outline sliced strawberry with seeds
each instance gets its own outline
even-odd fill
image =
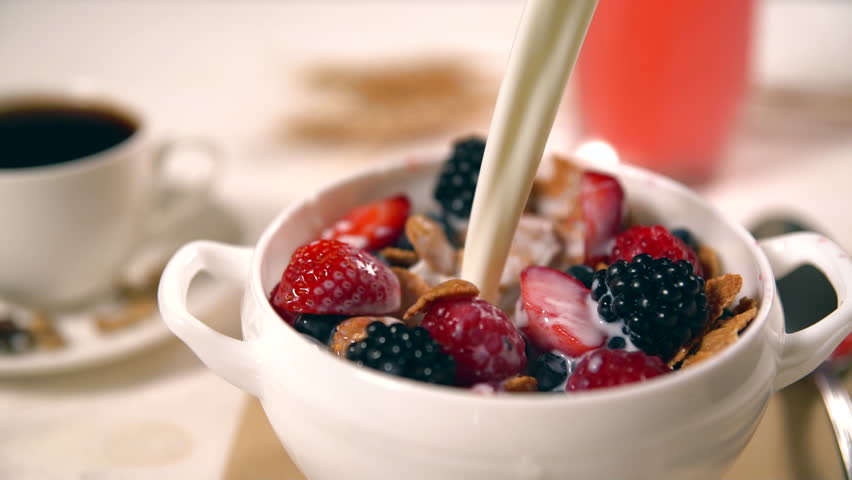
[[[548,267],[532,266],[525,269],[520,276],[521,295],[524,310],[527,316],[527,325],[522,329],[532,344],[542,351],[558,351],[570,356],[576,356],[604,345],[606,337],[602,330],[597,326],[597,317],[587,304],[591,292],[578,280],[560,271]]]
[[[382,315],[398,310],[400,305],[400,287],[398,279],[389,268],[366,251],[336,240],[318,240],[298,248],[292,256],[272,297],[273,305],[279,309],[289,312],[318,314],[363,315]]]
[[[584,235],[585,255],[588,261],[609,253],[612,239],[620,232],[624,214],[624,192],[619,182],[611,176],[596,172],[586,171],[581,177],[579,199],[585,231]]]
[[[411,208],[409,199],[403,195],[398,195],[354,208],[342,218],[336,222],[322,233],[321,238],[329,240],[339,240],[354,246],[368,250],[374,251],[393,244],[402,233]]]

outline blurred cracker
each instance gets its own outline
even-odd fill
[[[421,313],[425,313],[434,302],[442,300],[472,298],[476,298],[479,294],[478,288],[473,284],[464,280],[458,279],[452,279],[435,286],[431,288],[418,299],[406,312],[402,318],[406,321]]]
[[[465,59],[444,57],[427,59],[389,62],[379,65],[355,65],[331,64],[314,66],[303,76],[309,97],[315,104],[292,116],[284,126],[283,133],[290,140],[304,140],[314,142],[381,144],[410,140],[478,125],[485,126],[492,111],[498,84],[496,78],[484,74]]]
[[[708,325],[713,328],[714,324],[721,315],[726,307],[732,303],[742,288],[743,280],[741,276],[737,274],[727,274],[707,280],[705,286],[705,292],[707,299],[708,313]]]
[[[740,334],[751,322],[757,316],[757,307],[751,302],[750,308],[740,313],[722,320],[719,325],[704,336],[697,351],[684,359],[682,368],[686,368],[699,363],[715,355],[734,343],[739,339]]]
[[[388,261],[393,266],[409,267],[417,263],[419,258],[416,252],[414,251],[392,247],[387,247],[380,250],[378,253]]]
[[[712,279],[719,276],[721,273],[720,263],[717,254],[713,248],[703,244],[699,246],[697,253],[698,260],[703,270],[705,279]]]
[[[515,393],[538,392],[538,386],[536,378],[529,376],[517,376],[505,380],[502,384],[502,389],[508,392]]]
[[[124,304],[116,311],[106,314],[100,314],[95,317],[94,322],[96,329],[103,333],[107,333],[126,328],[136,324],[142,320],[147,318],[156,311],[157,303],[155,298],[140,298],[136,299],[132,299]]]
[[[400,309],[393,316],[405,319],[408,326],[416,326],[417,322],[415,317],[411,317],[405,318],[405,314],[430,288],[428,284],[419,276],[406,269],[397,267],[391,267],[391,271],[396,275],[399,281],[401,289],[401,296]]]
[[[447,238],[446,234],[440,224],[422,214],[415,214],[408,218],[405,225],[405,233],[419,258],[423,260],[433,271],[446,275],[453,275],[457,270],[457,255],[455,249]]]
[[[33,312],[26,326],[33,336],[36,345],[47,350],[56,350],[65,347],[66,341],[55,326],[54,321],[43,312]]]

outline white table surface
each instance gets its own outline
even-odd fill
[[[423,52],[466,52],[502,63],[510,47],[522,1],[409,2],[303,1],[190,1],[7,0],[0,3],[0,92],[31,85],[96,88],[124,97],[147,111],[157,131],[164,135],[200,134],[217,139],[228,153],[227,172],[213,194],[240,216],[249,243],[285,204],[324,183],[372,163],[368,157],[347,152],[314,152],[282,146],[273,133],[283,111],[298,101],[288,83],[290,69],[323,58],[370,58],[381,55],[408,56]],[[205,369],[181,342],[173,340],[113,365],[65,375],[0,382],[0,479],[65,479],[218,478],[222,472],[244,395]],[[810,218],[848,248],[852,247],[852,219],[847,213],[852,175],[852,123],[826,129],[802,116],[783,121],[761,109],[749,109],[742,135],[737,138],[718,179],[701,191],[736,220],[747,222],[776,207],[790,207]],[[843,2],[822,2],[809,6],[804,2],[772,2],[759,23],[757,78],[763,84],[836,80],[830,87],[852,84],[845,64],[789,47],[788,26],[803,18],[802,9],[820,14],[809,18],[821,25],[851,18]],[[204,319],[229,331],[236,331],[238,291],[202,308]],[[761,141],[783,133],[784,141]],[[838,39],[828,36],[825,51]],[[386,151],[374,156],[384,158],[396,152]]]

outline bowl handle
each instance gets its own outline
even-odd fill
[[[775,278],[782,277],[803,264],[811,264],[824,274],[836,291],[838,305],[834,311],[822,319],[810,326],[794,333],[784,333],[783,338],[782,351],[778,375],[775,380],[775,389],[778,390],[800,379],[817,368],[852,330],[852,305],[847,301],[849,292],[852,287],[852,261],[847,253],[829,239],[819,234],[808,232],[798,232],[779,236],[760,241],[759,245],[766,255],[771,265]]]
[[[214,278],[227,280],[241,285],[245,284],[253,249],[246,247],[237,247],[209,241],[196,241],[183,246],[169,261],[160,280],[158,291],[158,300],[162,318],[173,333],[186,343],[201,360],[206,365],[218,375],[237,387],[258,397],[259,392],[259,364],[248,343],[222,334],[211,328],[189,313],[187,306],[188,289],[193,279],[202,271],[210,273]]]

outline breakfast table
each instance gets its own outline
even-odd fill
[[[250,245],[284,207],[327,183],[369,167],[406,158],[414,152],[442,151],[460,131],[412,122],[423,133],[388,142],[371,130],[346,131],[345,142],[305,141],[289,128],[310,109],[328,106],[314,103],[305,85],[312,67],[347,68],[356,63],[385,66],[422,58],[460,58],[485,70],[482,86],[493,95],[524,2],[517,0],[480,0],[461,2],[300,2],[183,0],[172,2],[10,0],[0,3],[0,91],[37,87],[105,90],[138,106],[151,119],[160,137],[194,136],[210,139],[224,152],[224,165],[210,193],[210,203],[233,220],[238,233],[227,240]],[[185,345],[169,334],[138,348],[113,354],[89,365],[0,376],[0,479],[30,480],[77,479],[94,480],[166,478],[303,479],[275,437],[258,401],[208,371]],[[694,188],[732,218],[749,226],[769,213],[792,212],[852,251],[852,221],[846,211],[852,174],[852,65],[843,65],[841,49],[848,44],[852,5],[842,2],[799,2],[761,1],[755,30],[753,82],[737,128],[714,178]],[[774,395],[755,437],[725,479],[767,479],[840,478],[841,470],[829,422],[812,382],[807,378]],[[214,328],[239,338],[240,287],[226,286],[193,302],[193,312]],[[550,148],[569,152],[576,147],[575,118],[562,114],[551,137]],[[793,42],[787,32],[803,25],[820,36],[814,41],[826,51],[818,55]],[[462,123],[466,131],[487,132],[488,108]],[[191,231],[180,237],[185,241],[205,233]],[[573,98],[569,90],[563,111],[570,111]],[[152,319],[155,328],[166,329],[158,318]]]

